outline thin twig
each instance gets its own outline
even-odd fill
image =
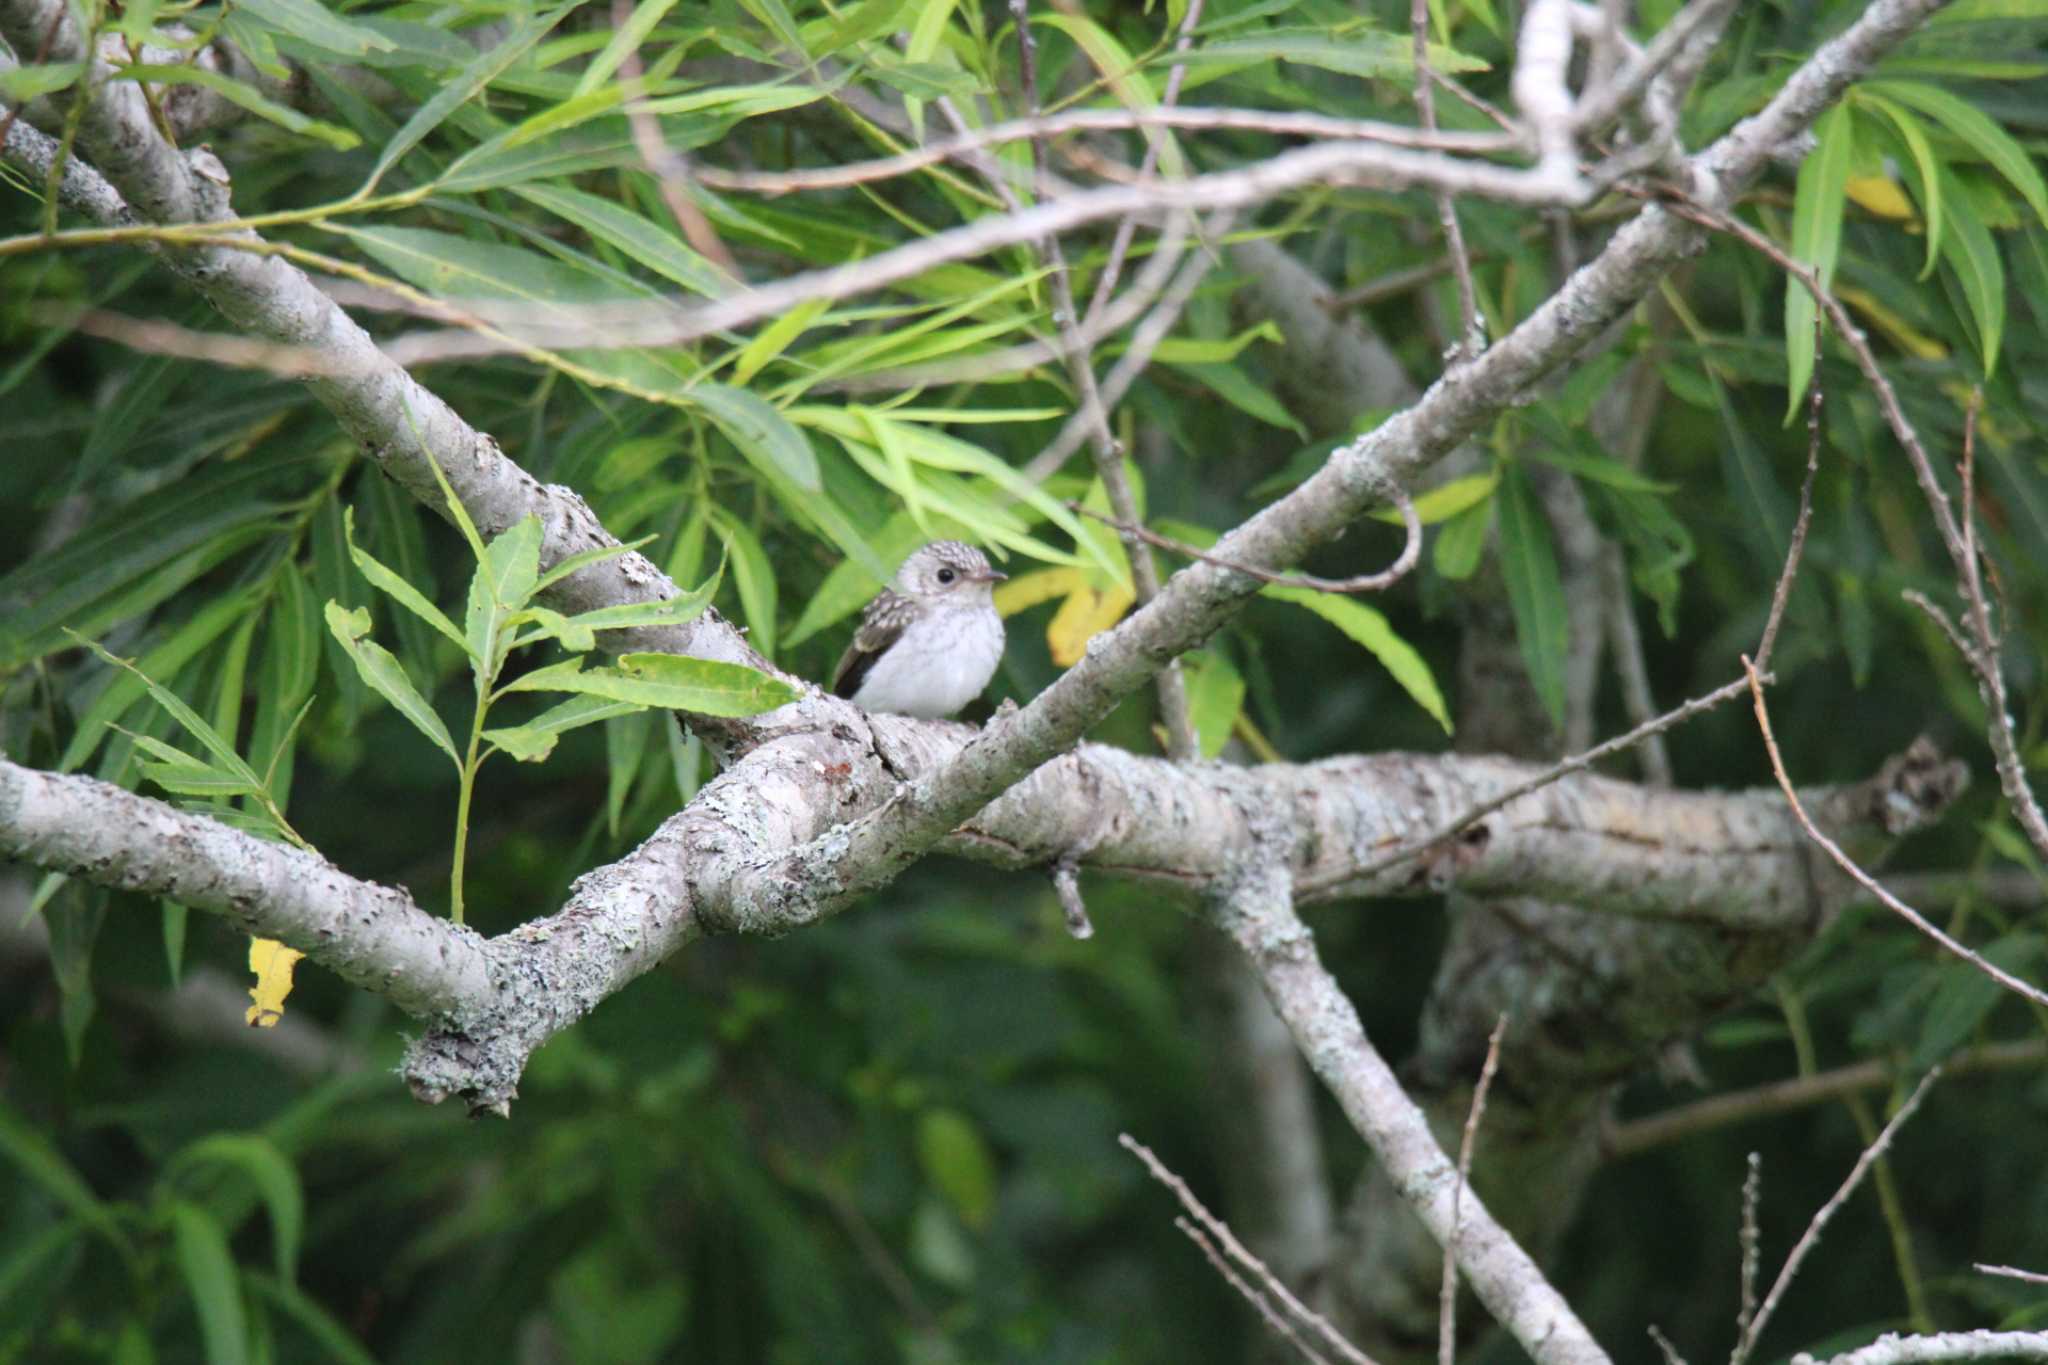
[[[1270,1330],[1290,1344],[1308,1361],[1316,1365],[1325,1365],[1325,1359],[1302,1339],[1294,1325],[1276,1311],[1266,1297],[1243,1280],[1222,1256],[1206,1234],[1185,1217],[1176,1217],[1175,1226],[1196,1243],[1217,1273],[1248,1302],[1255,1308]]]
[[[1980,1263],[1973,1263],[1973,1269],[1981,1273],[2017,1279],[2031,1283],[2048,1285],[2048,1274],[2007,1266],[1997,1266]]]
[[[1823,1359],[1802,1351],[1791,1356],[1791,1365],[1924,1365],[1929,1362],[1972,1360],[2009,1361],[2015,1359],[2048,1360],[2048,1332],[1998,1331],[1981,1330],[1905,1336],[1889,1332],[1867,1346]]]
[[[139,352],[190,359],[226,367],[262,371],[288,378],[336,375],[344,370],[325,349],[264,341],[234,333],[208,332],[157,319],[136,318],[103,309],[82,309],[31,303],[30,316],[41,325],[70,330],[121,344]]]
[[[1472,267],[1452,196],[1441,189],[1434,196],[1447,254],[1452,262],[1460,306],[1460,331],[1445,360],[1452,366],[1485,348],[1485,337],[1479,326]],[[1420,124],[1427,133],[1437,131],[1433,74],[1426,49],[1429,18],[1429,0],[1411,0],[1412,57],[1416,70],[1415,95]]]
[[[1790,539],[1787,566],[1796,566],[1802,554],[1811,519],[1813,490],[1817,476],[1823,396],[1820,368],[1817,363],[1809,380],[1808,453],[1798,512]],[[1755,656],[1760,669],[1767,667],[1788,604],[1794,576],[1793,572],[1780,572],[1765,629],[1760,639]],[[1823,331],[1821,316],[1815,314],[1815,354],[1819,355]]]
[[[1091,350],[1079,341],[1080,324],[1070,271],[1059,236],[1050,233],[1039,248],[1051,269],[1050,283],[1056,326],[1066,340],[1067,366],[1079,397],[1080,415],[1086,420],[1096,471],[1111,508],[1120,522],[1133,526],[1140,520],[1135,497],[1123,470],[1123,451],[1111,429],[1109,413],[1095,375]],[[1178,658],[1170,660],[1155,674],[1154,685],[1160,717],[1166,728],[1168,757],[1184,761],[1200,755],[1183,668]],[[1029,115],[1038,114],[1036,45],[1029,18],[1029,0],[1010,0],[1010,10],[1018,33],[1020,78]],[[1124,532],[1123,540],[1137,605],[1147,605],[1159,595],[1160,583],[1157,565],[1133,532]],[[1035,137],[1031,142],[1037,192],[1042,198],[1048,190],[1045,140]]]
[[[1439,1317],[1438,1365],[1454,1365],[1456,1336],[1457,1264],[1456,1255],[1461,1239],[1462,1195],[1468,1183],[1477,1134],[1484,1115],[1487,1096],[1498,1066],[1501,1046],[1509,1016],[1503,1011],[1489,1037],[1488,1047],[1463,1130],[1458,1165],[1458,1180],[1453,1190],[1451,1231],[1443,1246]]]
[[[1177,322],[1192,294],[1217,261],[1210,243],[1227,233],[1235,215],[1226,210],[1214,215],[1201,235],[1206,239],[1194,254],[1182,262],[1171,284],[1139,325],[1134,329],[1123,354],[1100,387],[1105,404],[1115,406],[1138,376],[1149,364],[1153,353]],[[1086,438],[1088,426],[1085,413],[1075,413],[1047,446],[1024,465],[1024,477],[1036,484],[1056,473]],[[1175,224],[1187,221],[1177,215]]]
[[[1490,799],[1472,807],[1429,834],[1343,876],[1347,883],[1363,880],[1423,854],[1451,840],[1509,804],[1664,731],[1741,695],[1748,685],[1739,678],[1697,698],[1690,699],[1653,720],[1562,761]],[[1309,883],[1303,890],[1321,889]]]
[[[1758,1221],[1761,1185],[1761,1154],[1752,1150],[1747,1159],[1747,1172],[1741,1194],[1739,1297],[1740,1303],[1736,1325],[1739,1338],[1746,1334],[1757,1313],[1756,1283],[1760,1268],[1760,1232]]]
[[[1153,1178],[1173,1192],[1189,1215],[1207,1231],[1237,1264],[1245,1268],[1262,1286],[1300,1322],[1316,1330],[1332,1350],[1353,1365],[1372,1365],[1371,1359],[1340,1334],[1327,1320],[1307,1307],[1256,1257],[1243,1246],[1225,1223],[1207,1210],[1178,1175],[1165,1166],[1149,1148],[1124,1132],[1118,1138],[1119,1144],[1139,1158]]]
[[[1798,798],[1788,776],[1772,730],[1759,678],[1747,656],[1742,660],[1748,673],[1754,707],[1773,771],[1798,823],[1831,859],[1862,887],[1924,934],[1995,981],[2038,1005],[2048,1006],[2048,994],[2009,974],[1945,933],[1870,877],[1812,822]]]
[[[1799,262],[1758,231],[1729,214],[1706,207],[1667,186],[1662,188],[1668,208],[1692,222],[1731,235],[1768,259],[1808,290],[1846,345],[1878,399],[1880,410],[1907,456],[1958,577],[1974,647],[1959,646],[1975,678],[1988,714],[1987,731],[2002,789],[2028,839],[2042,856],[2048,856],[2048,819],[2030,786],[2009,710],[1998,645],[1979,577],[1973,570],[1973,539],[1966,533],[1936,475],[1932,463],[1860,329],[1811,268]]]
[[[1119,224],[1103,267],[1097,278],[1086,316],[1093,323],[1104,309],[1119,278],[1138,225],[1137,216],[1125,217]],[[1174,50],[1177,58],[1192,46],[1193,30],[1200,21],[1204,0],[1190,0],[1175,39]],[[1164,109],[1176,107],[1187,67],[1177,60],[1170,67],[1160,103]],[[1157,139],[1149,139],[1139,170],[1140,177],[1149,177],[1156,171],[1161,145]]]
[[[1733,1124],[1765,1118],[1844,1098],[1856,1092],[1888,1087],[1896,1082],[1896,1070],[1882,1060],[1872,1060],[1714,1096],[1615,1126],[1602,1137],[1602,1152],[1614,1159],[1630,1157],[1667,1144]],[[2037,1038],[1982,1046],[1957,1053],[1942,1063],[1950,1079],[1983,1072],[2048,1065],[2048,1040]]]
[[[734,280],[744,281],[739,265],[689,192],[692,171],[688,158],[670,145],[656,117],[647,111],[641,99],[643,70],[636,47],[623,55],[617,70],[627,91],[624,109],[638,155],[658,185],[663,200],[693,249]],[[630,0],[614,0],[611,18],[615,29],[623,30],[631,20],[634,8]]]
[[[693,167],[694,178],[711,188],[773,195],[847,187],[895,177],[1008,142],[1053,137],[1072,132],[1119,132],[1153,128],[1244,131],[1317,139],[1362,141],[1415,150],[1485,155],[1513,150],[1522,139],[1507,134],[1451,132],[1425,134],[1413,127],[1298,112],[1196,107],[1161,107],[1146,109],[1078,110],[1011,120],[887,157],[820,168],[781,172],[736,171],[705,166]]]
[[[1674,60],[1689,39],[1733,10],[1736,0],[1693,0],[1667,23],[1645,49],[1625,66],[1614,80],[1583,94],[1577,113],[1577,124],[1582,133],[1598,132],[1641,96],[1654,77]]]
[[[1376,573],[1343,579],[1327,579],[1312,575],[1276,572],[1215,556],[1193,545],[1153,531],[1136,522],[1118,520],[1072,501],[1067,504],[1071,509],[1157,547],[1276,586],[1294,587],[1339,594],[1350,594],[1383,591],[1404,577],[1419,560],[1422,531],[1419,513],[1404,490],[1394,489],[1392,495],[1406,528],[1406,540],[1400,554],[1389,567]]]
[[[1687,1365],[1685,1359],[1678,1351],[1659,1326],[1653,1323],[1647,1327],[1647,1333],[1658,1347],[1661,1355],[1667,1365]]]
[[[1896,1133],[1916,1111],[1929,1088],[1942,1072],[1937,1066],[1928,1072],[1873,1142],[1862,1152],[1843,1185],[1817,1212],[1790,1254],[1758,1311],[1750,1321],[1731,1356],[1730,1365],[1743,1365],[1807,1256],[1816,1247],[1823,1229],[1862,1181],[1874,1162],[1885,1153]]]

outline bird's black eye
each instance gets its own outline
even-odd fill
[[[955,581],[958,575],[955,570],[949,567],[942,567],[936,574],[937,581],[943,585],[949,585]]]

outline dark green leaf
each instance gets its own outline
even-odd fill
[[[270,1219],[278,1277],[287,1282],[294,1280],[304,1221],[304,1195],[296,1169],[280,1150],[267,1139],[254,1134],[220,1133],[205,1137],[180,1150],[167,1166],[167,1179],[188,1168],[212,1163],[231,1167],[244,1174],[265,1204]]]
[[[216,1220],[201,1207],[184,1201],[174,1201],[168,1211],[177,1262],[195,1306],[209,1365],[242,1365],[247,1358],[248,1332],[238,1278],[225,1234]]]
[[[1568,614],[1547,520],[1522,468],[1512,464],[1506,468],[1496,497],[1502,570],[1524,660],[1531,682],[1556,726],[1563,726],[1565,698],[1564,667],[1569,644]]]

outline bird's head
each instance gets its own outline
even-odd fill
[[[908,556],[898,570],[892,587],[901,594],[932,602],[984,603],[989,602],[993,584],[1005,580],[1006,575],[993,570],[982,551],[963,542],[947,540],[929,543]]]

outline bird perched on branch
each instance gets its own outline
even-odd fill
[[[991,678],[1004,650],[1004,627],[992,600],[992,586],[1007,576],[993,570],[982,551],[959,541],[934,541],[906,557],[892,581],[867,605],[854,638],[836,668],[832,691],[866,709],[930,719],[951,716],[981,693]]]

